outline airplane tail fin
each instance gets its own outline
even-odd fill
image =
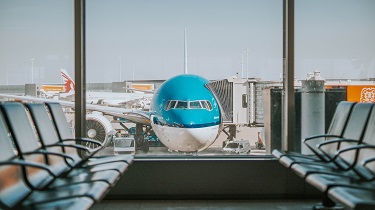
[[[75,84],[73,80],[65,69],[60,69],[62,78],[64,83],[65,89],[65,90],[67,93],[72,92],[76,91],[75,90]]]

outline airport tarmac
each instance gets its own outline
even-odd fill
[[[155,147],[150,146],[150,147],[148,152],[144,152],[138,149],[135,154],[137,156],[195,156],[199,156],[206,157],[218,155],[219,156],[246,155],[257,156],[266,155],[266,151],[264,147],[260,149],[256,149],[255,143],[257,140],[257,133],[261,132],[261,128],[237,127],[237,136],[236,140],[249,140],[251,149],[250,153],[243,153],[237,154],[232,152],[230,153],[223,151],[222,146],[223,141],[228,137],[222,132],[217,139],[211,146],[204,150],[196,153],[186,153],[173,151],[169,151],[167,147],[163,146]],[[111,145],[99,152],[97,155],[110,155],[123,154],[121,153],[115,153],[112,145]]]
[[[237,127],[236,140],[247,140],[250,142],[250,146],[251,150],[249,154],[245,153],[235,154],[237,153],[230,153],[223,151],[222,146],[223,142],[227,137],[225,133],[221,132],[219,136],[213,144],[206,149],[202,151],[195,153],[186,153],[173,151],[169,151],[167,147],[163,146],[154,147],[150,146],[148,152],[144,152],[138,149],[135,153],[136,156],[182,156],[180,155],[189,156],[200,156],[204,157],[215,156],[236,156],[240,155],[241,156],[245,155],[254,156],[259,156],[266,155],[265,144],[263,148],[259,149],[256,148],[255,144],[258,140],[258,136],[257,133],[260,132],[263,134],[263,127]],[[107,147],[96,154],[97,155],[112,155],[123,154],[114,152],[113,144],[111,144]],[[112,123],[113,129],[120,130],[124,133],[124,129],[117,123]],[[73,120],[75,114],[69,113],[70,114],[65,113],[69,121]],[[132,123],[124,123],[128,128],[136,126]],[[111,117],[106,117],[110,120],[111,120]],[[263,137],[263,142],[266,142]]]

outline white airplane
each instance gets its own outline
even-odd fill
[[[150,108],[151,99],[153,94],[150,94],[150,92],[145,93],[137,90],[137,93],[127,93],[105,92],[95,92],[87,91],[86,94],[86,103],[90,104],[94,104],[113,107],[132,108],[139,108],[145,110],[149,110]],[[75,92],[75,83],[68,73],[65,69],[60,69],[61,75],[65,88],[65,93],[59,94],[60,98],[65,98],[70,97],[72,101],[74,98],[73,96]]]
[[[211,145],[218,137],[222,127],[222,120],[219,105],[212,92],[205,86],[210,82],[206,79],[197,75],[183,74],[169,79],[162,84],[153,95],[150,110],[146,112],[138,109],[130,109],[114,107],[102,106],[91,104],[86,105],[87,110],[102,112],[103,114],[122,118],[130,121],[136,123],[136,136],[137,144],[142,146],[143,150],[148,151],[148,141],[144,141],[143,134],[152,129],[160,141],[172,151],[187,152],[197,152],[205,149]],[[63,106],[70,107],[74,107],[74,102],[47,99],[23,96],[0,94],[0,97],[21,100],[40,102],[58,102]],[[67,76],[68,83],[69,87],[74,87],[73,80]]]

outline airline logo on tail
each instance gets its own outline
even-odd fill
[[[67,93],[70,92],[74,92],[75,90],[75,84],[71,77],[70,77],[68,73],[65,69],[61,69],[60,72],[61,70],[61,75],[64,83],[65,89],[65,90]]]

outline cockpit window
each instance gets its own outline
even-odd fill
[[[202,108],[200,102],[201,101],[191,101],[190,103],[190,107],[191,109],[195,109]]]
[[[170,101],[169,109],[174,108],[177,102],[178,101]]]
[[[206,109],[210,110],[208,106],[206,101],[201,101],[201,104],[204,109]]]
[[[203,108],[207,109],[208,110],[212,110],[212,107],[210,102],[206,100],[205,101],[201,101]]]
[[[167,110],[171,109],[175,107],[177,101],[173,100],[169,101],[167,101],[165,105],[164,109]]]
[[[171,101],[167,101],[164,107],[165,110],[167,111],[171,109],[201,109],[212,110],[212,108],[211,103],[207,100],[188,101],[184,101],[170,100]]]
[[[174,108],[181,109],[187,109],[188,107],[188,102],[186,101],[178,101],[176,107]]]

